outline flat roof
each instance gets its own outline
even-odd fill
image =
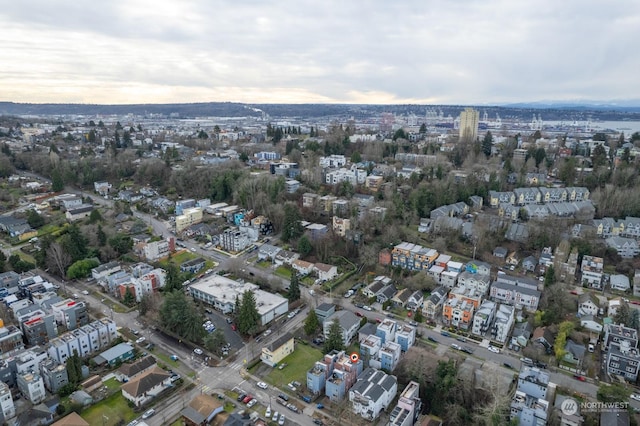
[[[212,274],[202,278],[189,287],[190,291],[198,291],[209,295],[219,301],[227,301],[234,304],[236,297],[242,297],[245,291],[249,290],[254,292],[257,304],[258,314],[263,315],[278,306],[287,301],[287,299],[279,295],[260,290],[258,285],[249,282],[241,283],[223,276]]]

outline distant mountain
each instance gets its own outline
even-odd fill
[[[424,117],[428,111],[438,111],[444,117],[457,117],[465,105],[417,105],[413,104],[399,105],[353,104],[250,104],[227,102],[192,103],[176,104],[140,104],[118,105],[76,104],[36,104],[5,102],[0,102],[0,115],[25,116],[47,116],[51,117],[72,116],[123,116],[129,114],[145,117],[191,118],[198,117],[261,117],[266,113],[271,121],[283,118],[308,119],[325,119],[343,122],[352,118],[359,120],[375,118],[387,112],[398,115]],[[621,120],[640,120],[640,101],[623,101],[625,102],[591,103],[545,101],[492,106],[488,105],[471,106],[493,118],[497,115],[506,119],[530,120],[533,114],[542,114],[545,120],[572,120],[585,118],[616,121]]]
[[[640,100],[632,100],[606,101],[599,101],[587,100],[577,101],[546,101],[526,102],[505,104],[500,105],[509,108],[520,108],[543,109],[569,109],[579,111],[579,110],[612,111],[640,112]]]

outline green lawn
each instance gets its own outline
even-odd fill
[[[264,380],[280,388],[295,380],[306,384],[306,372],[312,367],[316,361],[320,360],[323,355],[321,351],[310,346],[300,344],[296,344],[296,348],[294,352],[284,359],[280,364],[285,363],[286,367],[280,370],[276,367],[270,372],[266,376]]]
[[[137,417],[136,413],[129,406],[127,402],[120,392],[119,392],[102,401],[88,408],[81,413],[81,417],[91,425],[95,425],[114,426],[121,423],[121,421],[128,422]]]
[[[261,268],[267,269],[271,267],[272,266],[272,262],[268,260],[264,260],[264,261],[257,262],[256,265]]]
[[[111,391],[120,388],[121,384],[115,377],[112,378],[102,383]]]
[[[291,277],[291,270],[287,267],[283,265],[284,266],[280,266],[275,270],[275,274],[281,276],[281,277],[290,279]]]
[[[175,361],[170,358],[170,356],[160,352],[156,353],[154,351],[154,355],[158,358],[163,361],[163,363],[171,368],[171,367],[178,366],[180,362],[180,360]]]

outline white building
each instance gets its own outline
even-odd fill
[[[4,382],[0,381],[0,421],[4,422],[12,418],[16,415],[16,411],[11,392],[9,388]]]
[[[326,339],[328,337],[330,328],[334,321],[338,322],[342,331],[343,344],[344,343],[346,347],[357,334],[360,322],[359,318],[351,312],[347,310],[340,310],[327,317],[323,323],[323,332]]]
[[[593,288],[598,289],[602,289],[603,262],[603,258],[585,255],[583,258],[581,266],[582,280],[582,285],[587,285]]]
[[[610,276],[610,285],[612,290],[626,291],[630,289],[630,281],[628,277],[624,275],[620,274],[614,274]]]
[[[491,329],[491,333],[493,340],[500,342],[506,342],[510,334],[515,321],[515,310],[513,306],[500,304],[495,314],[495,318],[494,323]]]
[[[483,336],[489,331],[493,321],[494,316],[496,309],[496,303],[488,300],[485,300],[478,308],[473,318],[472,333],[479,336]]]
[[[344,155],[332,155],[325,157],[320,157],[319,162],[319,166],[323,168],[335,168],[344,167],[346,164],[346,159]]]
[[[388,375],[381,371],[371,368],[367,368],[359,377],[357,381],[349,391],[349,400],[352,404],[352,411],[356,414],[370,421],[378,418],[382,410],[389,408],[397,392],[397,377]]]
[[[342,168],[335,170],[330,170],[325,173],[325,183],[329,185],[336,185],[343,182],[349,182],[354,186],[365,183],[367,175],[367,171],[362,169],[358,169],[354,164],[350,169]]]
[[[106,348],[117,336],[117,331],[115,322],[107,318],[102,318],[71,332],[65,333],[50,341],[47,352],[50,358],[61,364],[65,364],[67,359],[76,352],[79,356],[84,357],[100,349]]]
[[[46,396],[46,392],[43,380],[39,373],[33,372],[22,374],[17,374],[17,386],[23,396],[33,404],[36,405],[44,401]]]
[[[175,250],[175,242],[173,236],[163,240],[158,241],[150,242],[144,245],[143,250],[143,254],[145,259],[151,261],[157,260],[170,255],[171,252]]]
[[[225,314],[232,313],[235,308],[235,304],[236,298],[242,298],[245,291],[253,291],[256,300],[258,312],[261,318],[261,325],[265,325],[281,315],[285,314],[288,310],[288,300],[280,295],[267,292],[259,289],[258,285],[251,283],[241,283],[215,274],[211,274],[204,277],[197,282],[189,286],[189,292],[194,299],[209,305]]]

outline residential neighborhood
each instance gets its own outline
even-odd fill
[[[571,126],[544,126],[538,117],[523,130],[518,121],[495,121],[467,107],[449,117],[432,109],[416,114],[375,113],[367,119],[292,118],[285,125],[266,115],[192,121],[174,117],[112,116],[65,117],[59,124],[46,117],[22,118],[20,127],[0,122],[6,173],[0,179],[0,236],[2,247],[0,349],[0,415],[7,424],[75,424],[217,424],[357,424],[482,424],[473,414],[498,406],[499,424],[604,424],[600,412],[562,410],[563,401],[624,402],[626,419],[640,412],[638,333],[640,329],[640,198],[621,180],[635,168],[639,133],[585,131]],[[475,139],[462,141],[460,122],[475,122]],[[469,418],[446,407],[464,406]],[[460,155],[475,159],[471,167]]]

